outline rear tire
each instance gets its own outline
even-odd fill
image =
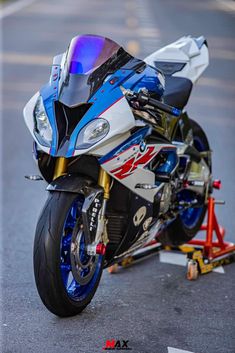
[[[207,210],[207,206],[205,205],[200,208],[190,208],[184,215],[178,215],[176,219],[158,236],[158,240],[164,245],[176,246],[181,245],[191,240],[197,233],[199,231],[204,219]],[[193,131],[194,141],[194,146],[197,150],[201,152],[210,150],[209,143],[205,133],[198,123],[190,119],[191,126]],[[206,160],[207,163],[211,171],[212,167],[211,160]],[[190,222],[190,217],[192,218]],[[191,211],[191,217],[190,215]]]
[[[49,197],[41,213],[36,229],[34,245],[34,272],[37,289],[42,301],[49,311],[58,316],[65,317],[75,315],[79,313],[90,303],[95,293],[101,277],[103,264],[102,256],[90,257],[83,252],[82,242],[79,243],[78,254],[77,256],[81,258],[85,256],[85,262],[89,263],[89,268],[84,263],[84,269],[79,268],[78,273],[81,279],[81,285],[74,277],[74,268],[72,258],[71,242],[75,242],[74,238],[81,228],[81,209],[83,202],[83,197],[72,193],[54,192],[49,195]],[[79,239],[83,239],[81,234]]]

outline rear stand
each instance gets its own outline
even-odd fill
[[[235,261],[235,246],[233,243],[224,241],[225,229],[219,225],[215,212],[215,204],[224,204],[224,201],[217,201],[212,197],[208,197],[207,220],[207,224],[202,225],[200,231],[206,231],[206,240],[193,239],[187,243],[191,245],[196,248],[191,252],[188,253],[188,265],[187,278],[190,280],[196,279],[199,273],[204,274],[212,271],[216,267]],[[215,234],[217,240],[213,240],[213,236]]]

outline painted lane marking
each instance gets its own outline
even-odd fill
[[[159,253],[159,258],[160,262],[169,264],[183,266],[185,267],[187,264],[187,255],[179,253],[180,254],[176,253],[165,251],[164,250]],[[225,274],[225,271],[222,265],[218,267],[213,269],[212,272],[220,273],[221,274]]]
[[[235,54],[233,50],[223,49],[218,49],[212,48],[210,51],[210,57],[215,59],[230,60],[234,61],[235,59]]]
[[[234,1],[230,0],[216,0],[220,8],[221,8],[226,11],[232,12],[235,11],[235,5]]]
[[[201,77],[199,81],[197,83],[198,86],[202,86],[207,87],[214,88],[217,90],[222,90],[222,91],[226,90],[230,92],[232,91],[234,95],[235,93],[235,88],[234,83],[231,79],[230,81],[226,80],[220,80],[215,78],[209,77]]]
[[[145,54],[156,50],[156,43],[159,39],[160,33],[158,28],[156,28],[155,22],[152,18],[152,16],[149,16],[149,12],[143,4],[142,1],[128,1],[124,4],[127,12],[126,23],[127,30],[131,30],[130,34],[131,33],[133,37],[133,30],[135,30],[135,34],[136,38],[134,38],[128,42],[127,47],[127,51],[134,56],[137,56]],[[144,37],[144,41],[140,40]]]
[[[126,19],[126,23],[127,27],[132,28],[137,28],[138,26],[138,21],[136,17],[127,17]]]
[[[52,58],[51,56],[41,55],[35,55],[22,53],[12,52],[6,52],[1,55],[1,61],[8,64],[14,64],[33,65],[44,65],[49,66],[47,65],[52,65]]]
[[[200,105],[205,105],[209,107],[214,107],[224,109],[224,108],[234,110],[234,99],[232,102],[231,99],[216,100],[215,97],[208,97],[196,95],[195,94],[193,98],[194,102],[199,103],[200,101]],[[233,121],[234,123],[234,118]]]
[[[167,347],[168,351],[168,353],[193,353],[193,352],[180,349],[179,349],[172,347]]]
[[[223,266],[220,266],[215,268],[214,267],[213,272],[224,274],[225,274],[225,270],[224,270]]]
[[[130,42],[129,40],[126,46],[127,50],[131,55],[135,56],[139,54],[140,50],[140,45],[138,41],[134,40],[130,40]]]
[[[161,251],[159,254],[159,258],[160,262],[165,263],[182,266],[184,266],[184,268],[187,264],[187,255],[183,254],[179,254],[166,251]]]
[[[6,17],[14,14],[15,13],[20,11],[26,7],[30,5],[36,1],[38,0],[18,0],[16,2],[6,6],[2,8],[1,7],[0,15],[0,19],[2,19]]]
[[[127,11],[134,11],[136,7],[136,6],[135,2],[130,1],[126,1],[124,4],[124,8],[125,7]]]

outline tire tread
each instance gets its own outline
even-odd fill
[[[34,272],[36,285],[40,296],[43,303],[51,312],[58,316],[64,317],[76,315],[82,311],[90,302],[96,290],[101,276],[102,270],[98,278],[91,295],[82,302],[72,300],[68,295],[63,284],[60,271],[60,238],[65,218],[69,208],[77,196],[77,195],[70,193],[54,192],[50,194],[40,215],[36,229],[34,244]]]

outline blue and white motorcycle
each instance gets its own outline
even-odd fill
[[[31,98],[24,109],[25,122],[34,139],[34,154],[42,177],[47,183],[48,198],[39,218],[34,243],[34,269],[37,288],[42,301],[51,312],[59,316],[70,316],[80,313],[90,302],[98,286],[103,268],[113,265],[157,237],[164,244],[178,245],[186,242],[195,236],[201,225],[206,211],[205,201],[211,190],[211,154],[206,135],[198,124],[189,118],[185,109],[193,85],[208,65],[208,50],[206,40],[202,37],[197,38],[185,37],[155,52],[143,61],[132,56],[116,43],[108,38],[92,35],[83,35],[73,38],[66,52],[54,58],[49,82]],[[40,178],[32,175],[31,179]]]

